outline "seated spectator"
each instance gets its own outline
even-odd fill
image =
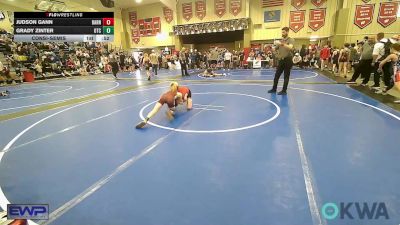
[[[2,67],[1,73],[0,71],[0,75],[2,78],[3,82],[6,82],[11,80],[12,82],[12,84],[16,84],[17,77],[16,79],[15,75],[11,74],[10,71],[9,67],[5,66],[4,67],[2,63],[1,62],[0,60],[1,65],[0,63],[0,70]]]
[[[81,67],[79,70],[79,74],[82,76],[85,76],[89,75],[86,68],[85,67]]]
[[[302,64],[302,59],[299,53],[295,53],[295,55],[292,60],[295,67],[296,66],[300,66],[301,62]]]
[[[34,69],[35,77],[37,77],[39,75],[43,77],[44,79],[45,77],[43,73],[42,66],[42,65],[41,61],[38,59],[36,59],[32,66],[33,71]]]
[[[71,58],[67,60],[67,69],[71,70],[75,70],[76,68],[75,62],[74,62]]]
[[[310,67],[309,56],[310,55],[305,55],[303,58],[303,63],[305,69],[306,67],[306,69]]]

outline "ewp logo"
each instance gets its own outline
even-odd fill
[[[22,204],[8,204],[7,207],[7,219],[29,219],[48,220],[49,218],[49,208],[48,204]]]
[[[381,202],[374,202],[372,205],[365,202],[364,203],[354,202],[345,203],[341,202],[339,207],[334,203],[325,203],[322,207],[321,211],[324,218],[330,220],[336,219],[338,216],[342,219],[355,219],[354,215],[358,215],[358,219],[363,220],[361,219],[366,219],[370,220],[375,219],[375,220],[383,218],[385,219],[389,219],[389,217],[385,203]]]

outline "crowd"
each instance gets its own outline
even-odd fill
[[[258,48],[251,49],[246,55],[243,51],[231,51],[224,48],[214,47],[206,51],[201,52],[194,49],[183,48],[178,52],[160,52],[153,50],[148,53],[140,53],[136,58],[131,54],[109,50],[103,43],[79,43],[75,44],[61,43],[13,43],[11,35],[3,34],[0,38],[0,50],[6,57],[8,65],[4,65],[0,60],[0,86],[8,81],[13,83],[18,82],[23,68],[33,70],[36,77],[45,79],[52,76],[65,76],[99,74],[112,72],[116,78],[119,71],[134,73],[138,68],[146,71],[147,79],[150,80],[152,75],[157,75],[159,69],[181,69],[183,76],[189,76],[188,70],[224,69],[222,70],[237,69],[270,68],[276,66],[277,53],[273,45],[266,46],[262,49]],[[378,93],[386,94],[394,84],[392,77],[394,76],[394,59],[382,65],[379,64],[392,53],[399,55],[398,43],[400,37],[396,35],[390,38],[385,38],[383,33],[379,33],[376,38],[366,37],[361,42],[346,44],[339,48],[328,45],[321,46],[313,45],[308,46],[302,45],[300,49],[293,49],[293,65],[303,69],[317,69],[330,71],[336,76],[346,78],[353,73],[348,83],[353,85],[361,74],[363,81],[361,85],[365,86],[369,82],[370,74],[374,74],[374,85],[370,88]],[[380,79],[382,75],[384,87],[380,88]],[[11,67],[15,68],[15,74],[9,72]]]
[[[0,81],[11,80],[14,82],[19,79],[16,77],[21,77],[21,71],[26,70],[30,70],[34,72],[35,76],[45,78],[57,76],[87,75],[90,74],[99,74],[107,71],[108,58],[110,54],[102,43],[89,44],[85,43],[72,44],[64,43],[16,43],[12,41],[12,35],[0,35],[0,52],[2,53],[6,63],[2,62],[1,64]],[[15,74],[10,73],[11,68],[14,68]]]

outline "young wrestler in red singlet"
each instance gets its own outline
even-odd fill
[[[150,111],[144,121],[143,121],[136,126],[137,129],[144,127],[147,123],[154,115],[158,113],[158,112],[164,104],[167,104],[168,108],[169,108],[166,113],[168,119],[172,120],[174,117],[174,113],[175,107],[179,104],[186,103],[187,109],[187,110],[191,110],[192,108],[192,99],[191,92],[189,88],[184,86],[179,86],[177,82],[172,82],[170,86],[170,90],[162,95],[159,100],[154,107],[152,111]]]

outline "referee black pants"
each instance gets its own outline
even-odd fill
[[[282,91],[286,92],[288,87],[291,69],[293,65],[292,59],[291,57],[287,57],[283,59],[279,59],[277,68],[274,79],[273,90],[277,90],[277,88],[278,82],[283,71],[284,75],[284,84],[282,90]]]
[[[182,62],[181,63],[181,70],[182,76],[188,76],[189,75],[187,69],[187,64]]]
[[[157,64],[152,64],[152,72],[156,75],[158,75],[157,70],[158,70],[158,66],[160,65]]]

